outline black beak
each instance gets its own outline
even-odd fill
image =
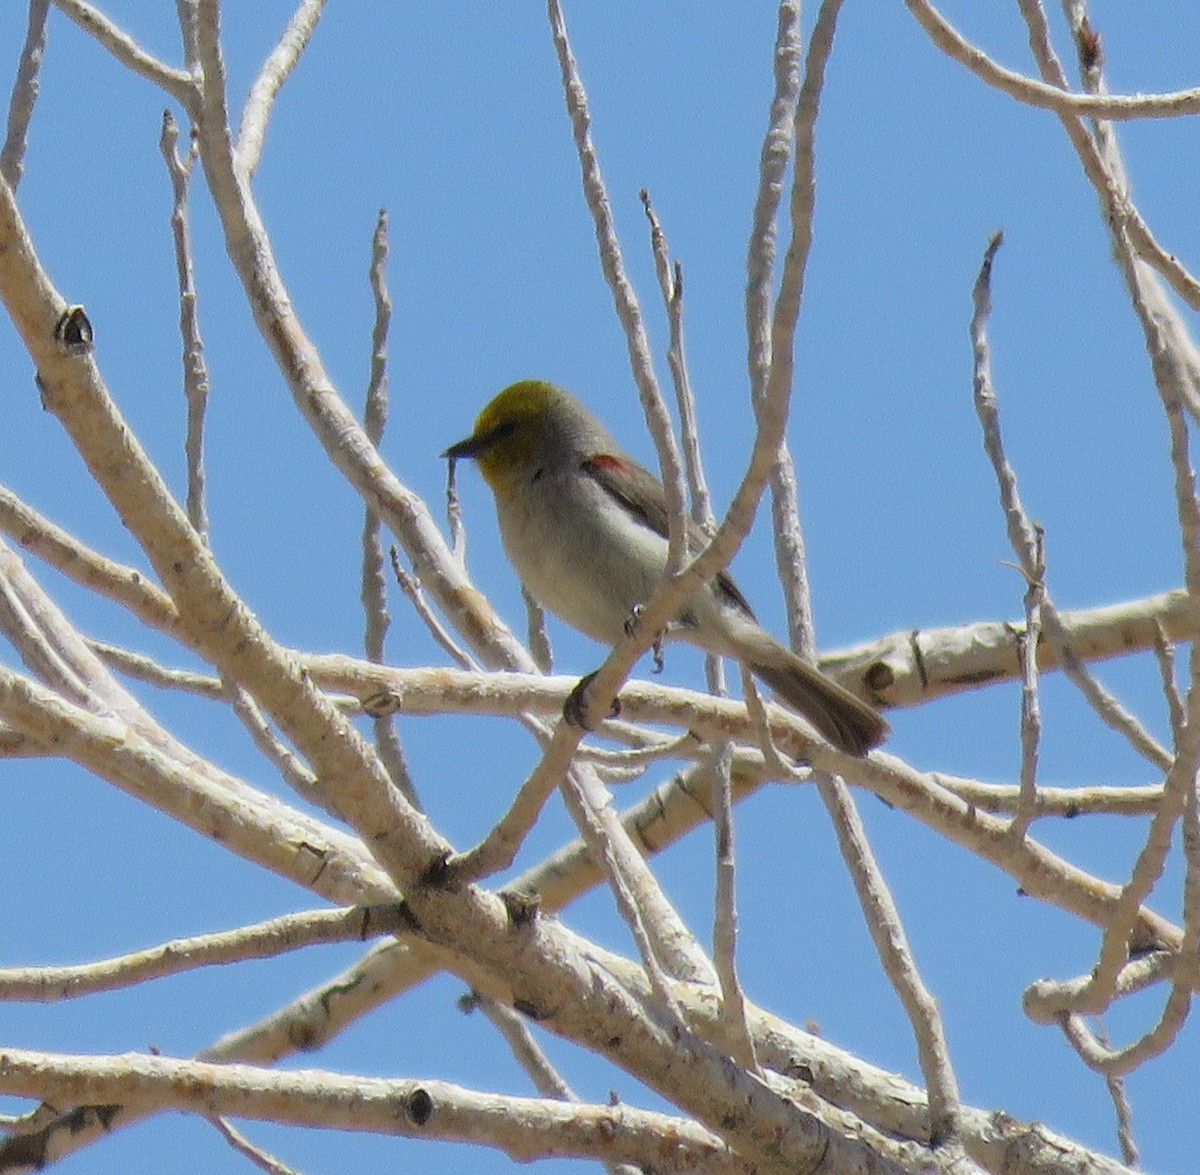
[[[474,458],[511,434],[516,428],[515,422],[506,421],[481,434],[474,434],[450,446],[440,455],[444,458],[454,459],[463,458]]]
[[[450,446],[439,455],[444,458],[454,459],[474,457],[479,450],[476,437],[468,437]]]

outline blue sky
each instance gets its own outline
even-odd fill
[[[1029,512],[1046,526],[1050,590],[1061,608],[1094,606],[1177,587],[1181,564],[1162,412],[1095,201],[1055,119],[988,90],[934,50],[901,5],[847,5],[834,50],[818,133],[817,223],[798,340],[791,442],[799,471],[819,643],[827,649],[913,628],[1018,616],[1022,595],[971,406],[970,288],[989,234],[1006,231],[994,278],[993,363],[1008,447]],[[341,3],[331,6],[274,111],[255,189],[297,309],[344,396],[362,402],[372,313],[366,271],[375,212],[386,206],[391,220],[392,426],[382,448],[394,469],[440,513],[446,445],[466,433],[480,404],[518,377],[551,378],[585,397],[629,448],[652,461],[620,330],[599,268],[542,6]],[[695,6],[651,0],[632,10],[568,3],[566,13],[625,254],[666,380],[666,335],[637,191],[647,187],[686,277],[688,355],[715,498],[727,502],[749,447],[742,276],[776,27],[773,4]],[[157,144],[165,95],[128,73],[56,13],[19,201],[43,261],[64,295],[88,306],[103,372],[137,433],[182,497],[182,404],[168,185]],[[208,456],[213,544],[233,582],[279,640],[315,650],[359,650],[359,502],[328,467],[258,337],[199,185],[193,213],[201,318],[212,382]],[[964,1097],[1114,1151],[1113,1115],[1100,1079],[1085,1073],[1058,1036],[1021,1016],[1020,994],[1033,979],[1088,971],[1098,932],[1016,893],[1013,881],[864,794],[859,803],[927,981],[941,1003]],[[67,765],[8,763],[1,854],[9,963],[77,961],[309,906],[311,899]],[[877,963],[821,808],[811,791],[774,787],[739,808],[741,967],[751,998],[875,1062],[918,1077],[910,1031]],[[322,948],[283,961],[164,981],[132,994],[0,1013],[0,1041],[74,1051],[146,1049],[185,1056],[347,965],[356,952]],[[441,977],[302,1063],[366,1073],[432,1076],[523,1094],[529,1087],[485,1023],[454,1010],[461,983]],[[28,359],[1,321],[6,426],[0,433],[0,481],[113,557],[146,565],[37,396]],[[464,847],[482,835],[535,760],[531,740],[496,723],[427,719],[400,724],[420,789],[439,828]],[[1018,691],[1005,685],[894,714],[891,749],[916,766],[1010,783],[1018,771]],[[1194,85],[1200,11],[1184,1],[1136,5],[1093,3],[1113,91],[1163,91]],[[1195,120],[1126,125],[1120,133],[1139,206],[1167,248],[1197,266]],[[1057,676],[1045,681],[1044,784],[1148,784],[1156,778]],[[1195,1027],[1128,1082],[1146,1170],[1178,1172],[1200,1116],[1188,1098],[1200,1055]],[[181,1152],[208,1172],[245,1169],[205,1125],[163,1118],[124,1132],[62,1163],[68,1172],[171,1169]],[[251,1135],[309,1172],[375,1170],[383,1161],[445,1165],[448,1151],[407,1142],[251,1127]],[[264,789],[280,786],[224,716],[152,691],[147,704],[194,746]],[[1111,818],[1036,824],[1034,836],[1110,881],[1124,877],[1144,831]],[[471,573],[516,627],[524,618],[480,478],[462,471]],[[239,100],[290,12],[288,3],[227,4],[225,39],[232,95]],[[711,843],[703,829],[661,858],[667,890],[702,936],[711,924]],[[32,563],[85,633],[173,658],[161,640]],[[1031,70],[1013,7],[958,2],[943,11],[1005,65]],[[739,582],[768,626],[784,630],[765,518],[734,563]],[[1154,664],[1146,657],[1103,666],[1101,675],[1163,739],[1168,731]],[[151,50],[178,61],[172,6],[131,0],[104,6]],[[549,1047],[584,1098],[640,1097],[632,1083],[554,1040]],[[396,598],[389,655],[399,664],[442,664],[442,656]],[[564,916],[609,946],[630,950],[605,894],[590,894]],[[563,671],[594,669],[601,651],[557,625],[551,631]],[[570,831],[556,805],[542,820],[519,865],[534,863]],[[23,4],[0,8],[0,35],[10,75],[24,31]],[[1152,1022],[1159,995],[1110,1020],[1117,1041]],[[1152,904],[1178,918],[1180,870],[1175,860]],[[666,678],[696,682],[699,659],[672,649]],[[462,1152],[462,1170],[505,1170],[504,1156]]]

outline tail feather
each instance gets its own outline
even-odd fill
[[[830,742],[844,752],[860,757],[885,740],[889,733],[888,723],[876,710],[779,644],[777,654],[769,661],[747,661],[748,668],[777,694],[782,702],[808,720]]]

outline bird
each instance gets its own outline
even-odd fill
[[[444,450],[445,459],[473,459],[493,495],[504,551],[528,592],[547,610],[593,639],[611,646],[621,639],[640,606],[647,602],[663,579],[668,559],[668,514],[664,487],[655,475],[623,451],[599,419],[573,394],[545,380],[521,380],[501,390],[479,413],[470,435]],[[721,571],[686,600],[664,634],[715,654],[735,658],[840,751],[860,757],[885,740],[890,728],[878,711],[795,654],[761,627],[743,594],[727,571]],[[688,542],[694,552],[708,541],[698,525],[688,521]]]

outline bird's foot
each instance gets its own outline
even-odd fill
[[[661,632],[656,635],[651,647],[653,663],[652,673],[656,675],[662,672],[665,662],[663,650],[665,633]],[[638,604],[633,606],[623,626],[627,636],[635,636],[643,609],[642,605]]]

